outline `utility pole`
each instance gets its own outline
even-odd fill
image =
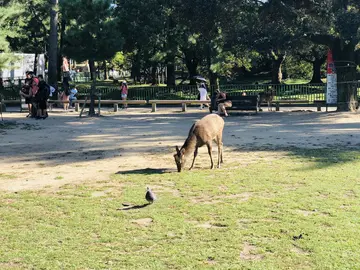
[[[58,26],[58,0],[50,0],[51,7],[50,8],[50,25],[49,46],[48,53],[49,57],[48,68],[48,83],[56,88],[57,88],[57,75],[58,43],[57,24]]]

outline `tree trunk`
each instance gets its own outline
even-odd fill
[[[58,66],[57,64],[58,75],[57,77],[58,81],[61,81],[61,76],[62,74],[61,69],[63,61],[63,47],[65,32],[66,22],[63,14],[61,19],[60,36],[60,41],[58,55]]]
[[[175,70],[175,64],[172,62],[171,62],[167,64],[167,86],[169,87],[174,86],[176,85]]]
[[[95,100],[96,82],[96,76],[95,61],[93,60],[89,60],[90,72],[92,75],[92,80],[90,96],[90,101],[89,116],[95,116]]]
[[[276,57],[278,58],[273,58],[272,63],[272,84],[280,84],[282,80],[282,73],[281,68],[286,56],[285,54],[281,54]]]
[[[338,100],[337,111],[356,111],[357,106],[358,102],[357,98],[356,75],[355,52],[355,44],[351,43],[346,44],[344,41],[337,38],[334,42],[332,47],[333,57],[335,64],[337,76],[337,82]]]
[[[34,65],[33,70],[34,74],[37,74],[37,70],[38,60],[38,54],[39,53],[35,52]]]
[[[199,64],[199,59],[196,57],[194,52],[189,50],[185,50],[187,51],[184,51],[185,59],[185,63],[188,70],[189,75],[190,79],[190,84],[192,85],[196,85],[196,79],[194,79],[194,76],[198,75],[197,72],[197,68]]]
[[[207,47],[207,64],[208,74],[210,81],[210,86],[215,87],[215,89],[218,89],[219,87],[218,77],[217,73],[213,72],[211,68],[212,60],[212,53],[211,44],[212,43],[208,42]]]
[[[49,57],[48,81],[48,83],[56,88],[57,88],[57,55],[58,47],[57,49],[58,44],[57,27],[58,19],[58,15],[57,11],[58,7],[58,0],[51,0],[50,2],[51,6],[50,11],[50,26],[49,45],[49,49],[48,53]]]
[[[324,83],[321,80],[321,68],[325,60],[325,58],[322,59],[318,58],[314,58],[316,59],[312,62],[313,68],[313,73],[312,78],[310,82],[311,83]]]
[[[166,30],[167,36],[167,40],[166,44],[168,53],[167,56],[167,68],[166,66],[167,73],[166,82],[168,87],[174,86],[176,85],[175,70],[175,57],[177,50],[177,45],[174,32],[174,28],[176,25],[172,16],[170,15],[167,20],[167,32]]]
[[[103,62],[104,76],[104,80],[108,80],[108,73],[106,61]]]
[[[151,85],[156,85],[157,83],[157,77],[156,73],[157,69],[157,63],[154,63],[152,67],[151,68]]]

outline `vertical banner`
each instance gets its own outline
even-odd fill
[[[326,103],[329,104],[337,104],[337,76],[334,62],[333,61],[332,51],[329,49],[327,57],[327,79],[326,98]]]

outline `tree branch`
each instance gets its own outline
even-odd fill
[[[335,39],[335,37],[331,35],[321,34],[312,34],[308,36],[312,42],[316,43],[317,44],[327,45],[327,46],[331,47]]]

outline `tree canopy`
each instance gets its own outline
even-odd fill
[[[105,67],[104,61],[113,62],[111,66],[116,66],[116,54],[126,56],[125,65],[130,67],[134,80],[147,76],[146,82],[157,83],[155,74],[159,68],[167,67],[167,85],[175,85],[175,68],[188,71],[182,73],[182,79],[191,79],[200,73],[208,77],[212,85],[217,85],[219,77],[228,80],[238,79],[241,74],[269,71],[272,83],[280,83],[284,77],[299,74],[312,78],[312,82],[321,82],[321,72],[327,50],[332,48],[339,81],[354,81],[356,77],[356,68],[359,64],[360,18],[360,2],[356,0],[269,0],[265,1],[253,0],[117,0],[61,0],[60,4],[58,28],[61,34],[59,53],[80,61],[89,60],[91,64],[98,61]],[[0,21],[2,25],[0,32],[0,45],[2,51],[19,50],[23,51],[42,52],[47,45],[49,24],[50,6],[46,0],[6,0],[0,10]],[[339,90],[340,100],[344,107],[339,109],[353,109],[356,96],[354,87],[344,89],[340,85]],[[303,72],[294,72],[294,65],[305,69],[312,66],[313,72],[311,76],[307,70]],[[283,75],[282,69],[285,64],[286,70]]]

